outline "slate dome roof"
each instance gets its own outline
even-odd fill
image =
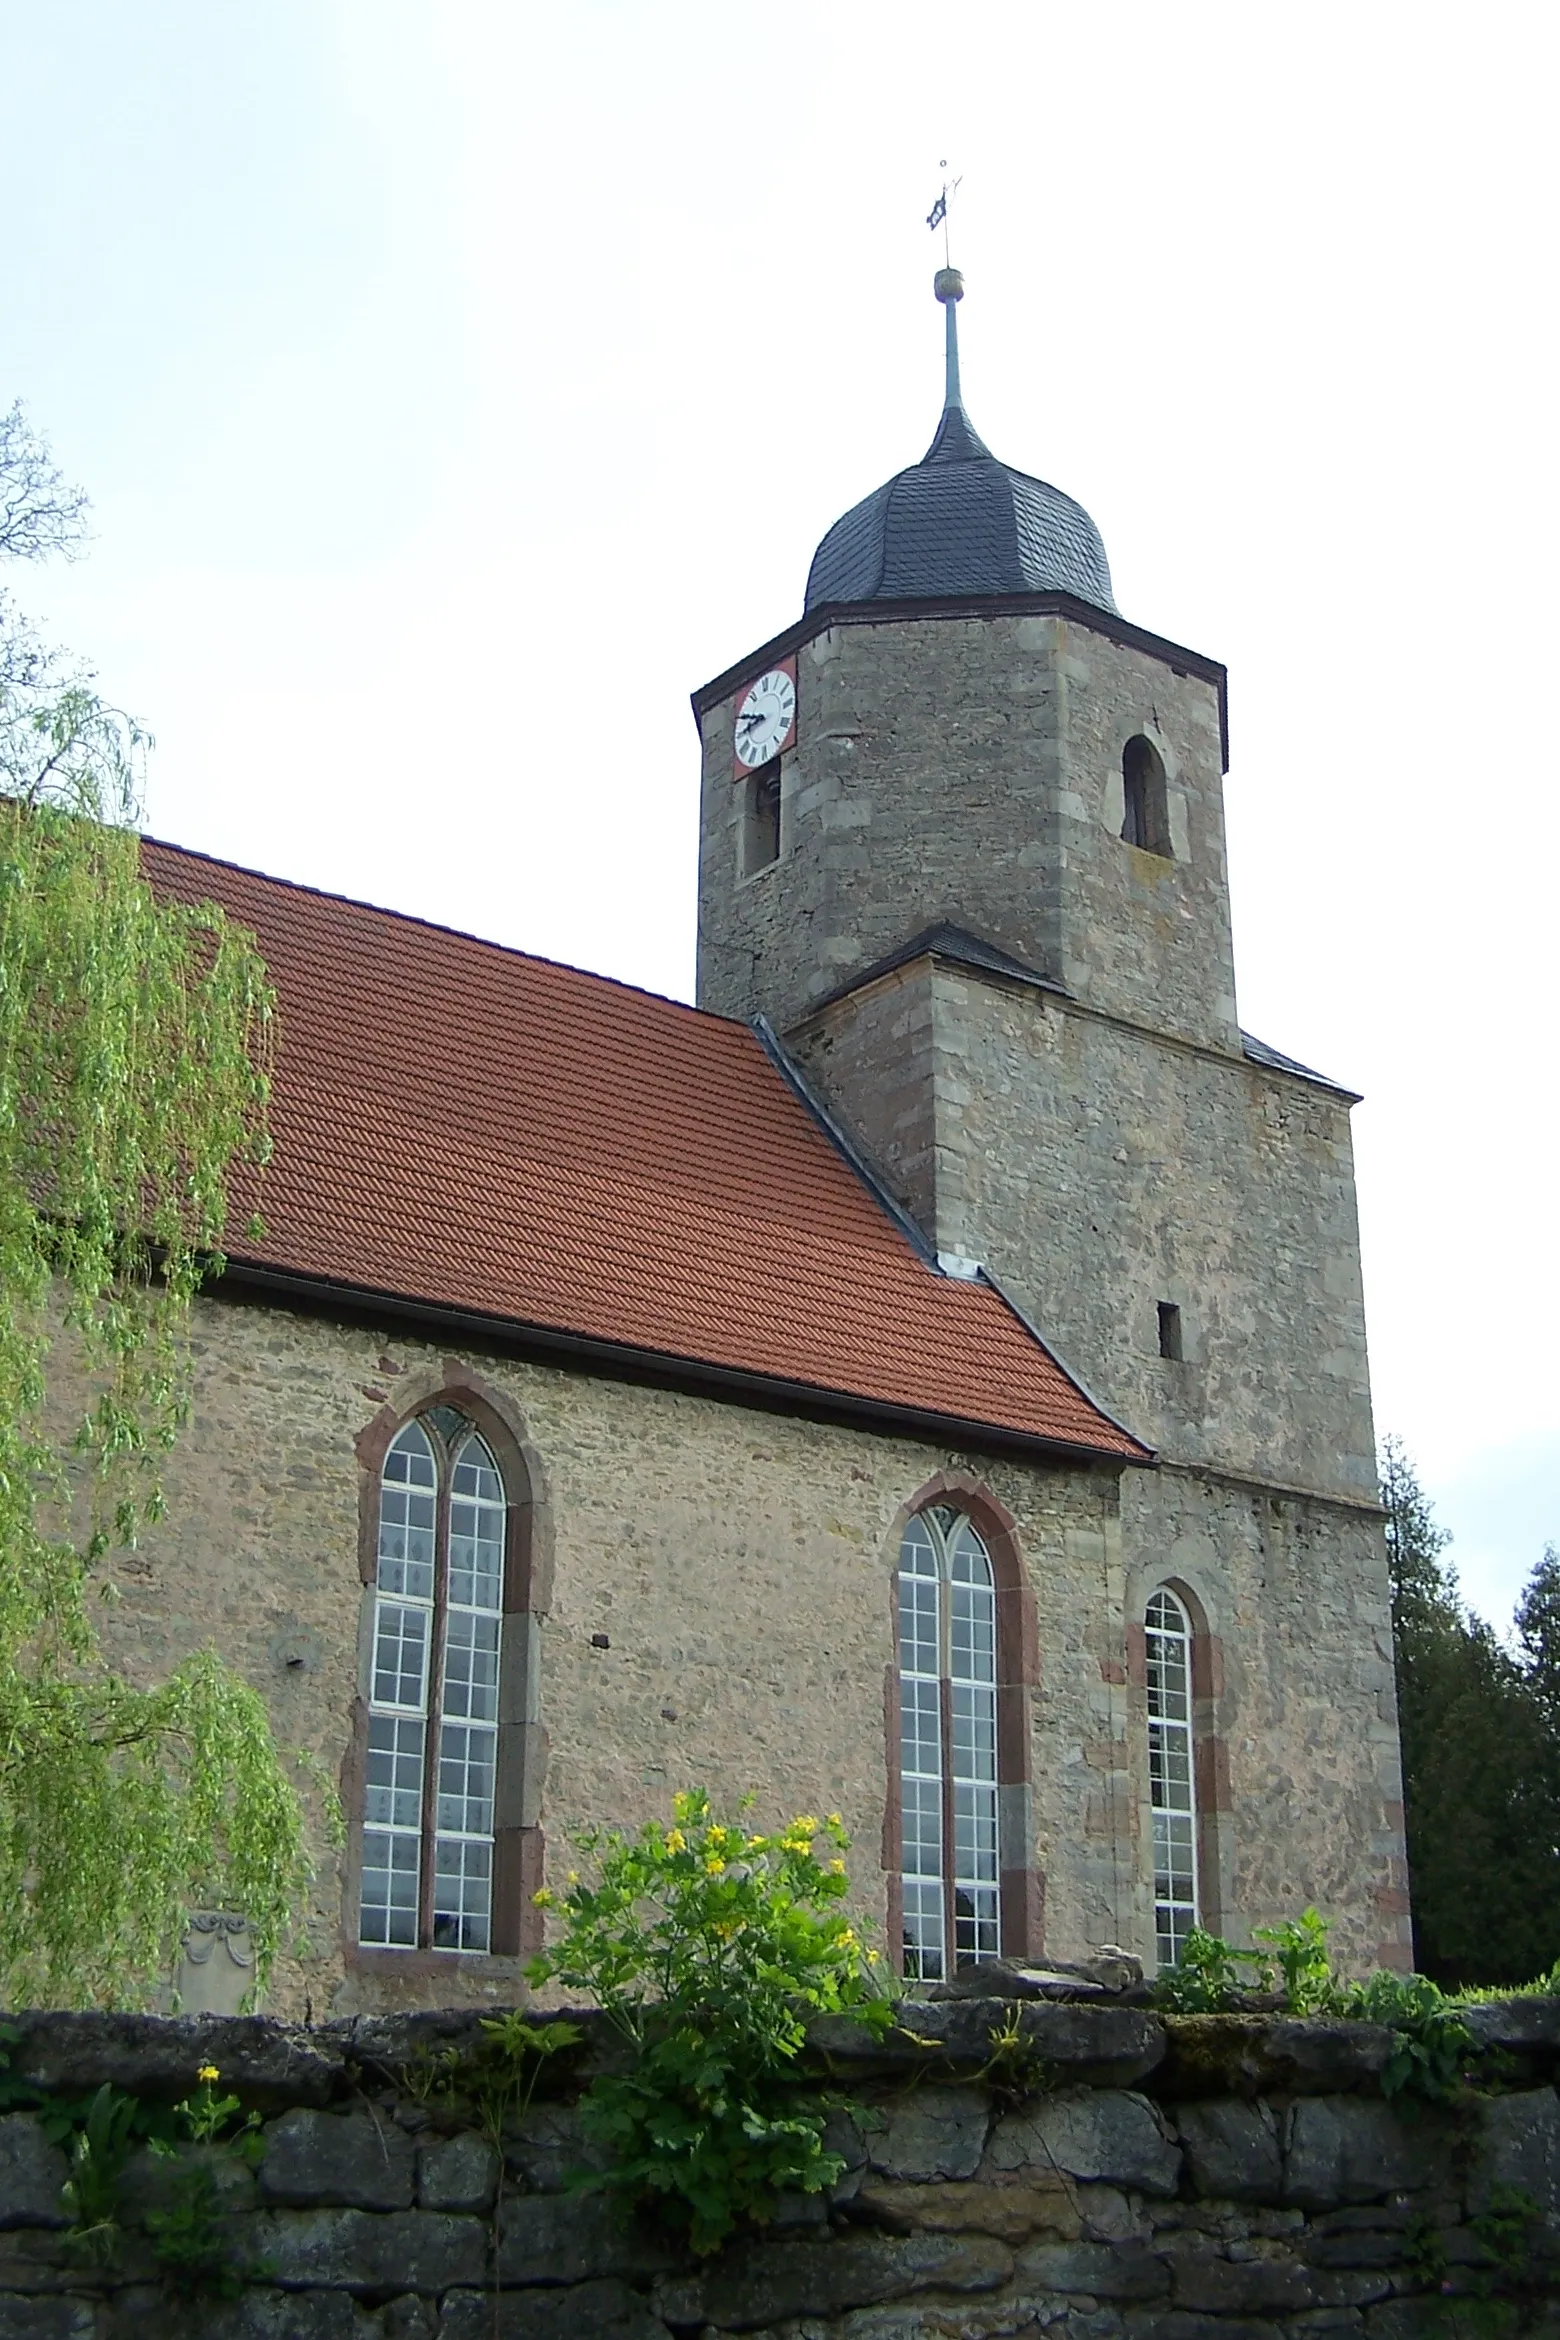
[[[804,597],[807,611],[826,603],[1065,592],[1103,610],[1116,613],[1106,552],[1096,526],[1081,506],[1057,488],[999,462],[976,434],[961,406],[951,300],[948,399],[935,436],[923,460],[897,474],[837,521],[816,549]]]

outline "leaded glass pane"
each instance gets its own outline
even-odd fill
[[[940,1878],[942,1873],[942,1800],[941,1783],[934,1780],[912,1779],[903,1784],[902,1795],[903,1865],[907,1878]]]
[[[994,1957],[999,1954],[999,1911],[997,1889],[960,1886],[955,1889],[954,1955],[956,1963]]]
[[[364,1820],[370,1824],[417,1832],[421,1825],[424,1723],[380,1714],[370,1716]]]
[[[938,1671],[938,1627],[939,1605],[937,1582],[917,1576],[901,1577],[899,1591],[900,1665],[904,1672],[935,1677]]]
[[[364,1828],[360,1937],[365,1944],[392,1947],[416,1947],[419,1873],[419,1837]]]
[[[925,1880],[907,1877],[903,1885],[903,1969],[907,1980],[941,1980],[944,1976],[944,1919],[943,1888],[940,1880]]]
[[[375,1705],[423,1711],[426,1693],[426,1661],[431,1609],[380,1600],[376,1612],[372,1699]]]
[[[488,1837],[492,1834],[496,1731],[446,1721],[441,1730],[436,1822],[441,1832]]]
[[[993,1580],[989,1556],[981,1538],[967,1519],[959,1518],[949,1541],[950,1574],[954,1583],[992,1587]]]
[[[443,1705],[447,1716],[491,1722],[496,1720],[500,1623],[498,1618],[451,1607],[447,1618]]]
[[[489,1949],[492,1876],[492,1841],[442,1836],[436,1837],[433,1936],[433,1946],[480,1953]]]
[[[466,1441],[453,1467],[450,1515],[450,1603],[497,1613],[501,1608],[506,1507],[499,1473],[484,1442],[474,1435]]]
[[[386,1455],[382,1477],[376,1582],[381,1592],[431,1600],[433,1593],[437,1475],[432,1449],[424,1432],[414,1421],[402,1429]]]

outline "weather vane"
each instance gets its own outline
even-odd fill
[[[941,225],[944,233],[945,253],[945,265],[951,267],[950,233],[948,223],[949,204],[963,180],[957,176],[950,182],[945,176],[938,196],[927,218],[928,229],[934,231]],[[939,161],[939,169],[946,174],[949,164],[945,158]]]

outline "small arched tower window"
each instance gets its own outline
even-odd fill
[[[1128,739],[1122,754],[1124,814],[1121,836],[1127,843],[1164,858],[1171,858],[1166,777],[1163,762],[1154,744],[1141,734]]]
[[[964,1961],[995,1957],[1001,1949],[997,1771],[997,1598],[990,1555],[968,1517],[944,1506],[915,1513],[904,1529],[899,1560],[898,1639],[904,1974],[911,1980],[945,1979]]]
[[[381,1480],[373,1610],[359,1939],[370,1946],[486,1952],[492,1947],[495,1793],[498,1763],[499,1675],[508,1503],[499,1465],[471,1422],[452,1407],[440,1406],[402,1427],[385,1454]]]
[[[1153,1832],[1154,1900],[1157,1956],[1162,1969],[1175,1963],[1199,1914],[1193,1696],[1193,1630],[1188,1612],[1174,1593],[1162,1586],[1150,1596],[1145,1615],[1146,1670],[1151,1809]]]

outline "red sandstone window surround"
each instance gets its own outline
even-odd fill
[[[906,1519],[900,1541],[896,1582],[896,1659],[890,1704],[890,1916],[903,1971],[910,1980],[942,1980],[970,1960],[1034,1955],[1040,1946],[1040,1882],[1032,1866],[1028,1734],[1024,1688],[1034,1669],[1024,1661],[1033,1641],[1032,1615],[1016,1546],[998,1507],[974,1502],[922,1502]]]
[[[523,1674],[531,1571],[529,1479],[518,1442],[486,1401],[462,1388],[366,1435],[372,1480],[365,1490],[364,1569],[369,1601],[369,1647],[358,1751],[356,1943],[371,1955],[516,1953],[524,1946],[526,1886],[539,1855],[538,1830],[520,1826],[525,1731],[515,1726],[517,1680]]]

